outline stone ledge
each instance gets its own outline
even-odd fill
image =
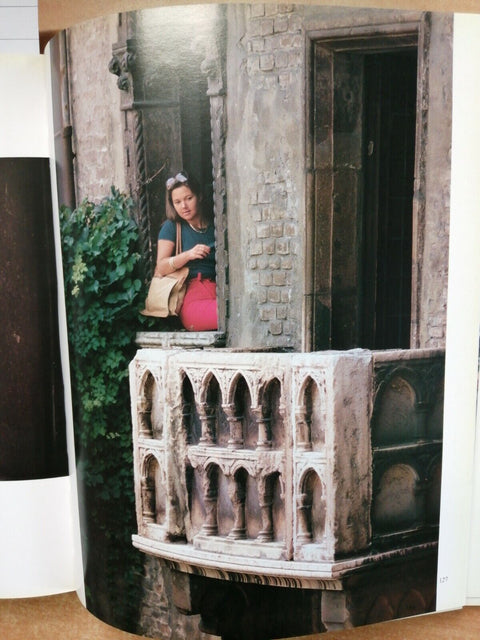
[[[240,555],[245,558],[257,561],[258,559],[279,561],[280,560],[288,561],[287,552],[284,544],[280,542],[258,542],[258,540],[244,539],[230,539],[229,537],[211,536],[198,534],[194,537],[193,544],[195,550],[210,553],[222,553],[222,555],[233,556],[237,557]]]
[[[138,332],[136,335],[136,344],[143,348],[160,348],[167,349],[173,347],[191,348],[220,347],[225,345],[225,332],[189,332],[185,331],[169,332],[153,332]]]
[[[397,549],[329,562],[291,561],[255,558],[255,562],[247,564],[245,557],[222,554],[194,549],[191,544],[154,541],[139,535],[132,535],[133,545],[141,551],[160,558],[174,569],[182,572],[230,581],[309,589],[342,590],[342,580],[353,573],[379,564],[403,561],[408,557],[421,557],[437,552],[438,543],[434,541]]]

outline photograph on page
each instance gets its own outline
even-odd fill
[[[0,375],[2,392],[0,403],[0,480],[28,480],[67,475],[68,471],[64,393],[60,354],[57,294],[57,284],[49,162],[48,158],[15,158],[0,158],[0,209],[2,213],[2,226],[0,244],[3,266],[0,273],[0,315],[3,327],[0,336],[3,366]]]
[[[71,472],[75,469],[66,417],[69,406],[69,385],[65,345],[60,338],[65,320],[62,314],[63,286],[58,280],[60,262],[56,242],[58,223],[53,211],[49,146],[49,118],[46,61],[37,53],[0,53],[0,81],[4,94],[0,107],[0,213],[2,221],[0,236],[0,253],[2,260],[0,271],[0,314],[2,325],[0,336],[1,369],[0,430],[0,598],[19,598],[47,595],[77,589],[81,581],[77,563],[75,528],[76,494]]]
[[[69,339],[87,607],[107,623],[150,637],[227,638],[283,638],[358,626],[437,611],[437,573],[441,483],[450,209],[453,13],[297,5],[232,3],[162,7],[106,16],[68,29],[50,41],[58,193]]]

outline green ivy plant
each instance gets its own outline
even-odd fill
[[[131,199],[113,187],[109,195],[98,204],[85,200],[74,211],[61,207],[60,220],[71,371],[76,448],[84,515],[83,527],[86,568],[86,585],[92,611],[107,622],[134,631],[136,598],[134,592],[138,589],[140,570],[140,554],[131,546],[131,534],[135,530],[133,472],[128,366],[135,353],[135,333],[141,320],[139,310],[145,294],[141,275],[141,257],[138,251],[138,230],[132,214],[133,204]]]

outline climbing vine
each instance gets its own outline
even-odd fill
[[[144,298],[143,284],[140,276],[141,258],[138,252],[138,231],[132,215],[132,200],[112,187],[110,194],[98,204],[85,200],[74,211],[62,206],[60,219],[71,371],[76,450],[82,499],[83,522],[82,529],[86,570],[86,586],[91,610],[107,622],[134,631],[136,614],[135,607],[140,571],[140,554],[131,546],[131,534],[135,531],[133,472],[128,366],[135,353],[135,334],[140,320],[139,307]]]

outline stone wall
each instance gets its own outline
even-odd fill
[[[429,348],[445,347],[449,235],[451,128],[452,100],[452,35],[453,23],[451,14],[432,13],[428,49],[428,76],[425,80],[425,92],[420,103],[426,142],[423,158],[417,172],[420,183],[424,182],[423,193],[417,195],[422,202],[416,237],[416,252],[419,270],[414,293],[418,307],[417,324],[412,327],[412,346]],[[415,301],[412,310],[415,319]]]
[[[238,345],[289,347],[298,349],[300,345],[298,326],[301,322],[303,281],[302,273],[303,261],[305,199],[304,194],[304,141],[305,122],[304,39],[300,17],[291,5],[259,5],[228,7],[229,45],[227,50],[228,132],[226,150],[228,225],[229,236],[231,311],[229,321],[230,339]],[[234,247],[245,247],[246,251],[237,251]]]
[[[413,289],[412,300],[412,348],[443,347],[445,339],[449,214],[452,15],[388,10],[333,8],[280,4],[230,4],[226,6],[226,94],[226,136],[224,141],[226,196],[225,226],[228,237],[228,264],[218,264],[221,277],[228,273],[227,337],[229,346],[247,348],[284,348],[309,351],[310,322],[309,299],[313,279],[312,212],[311,159],[309,155],[309,112],[312,88],[309,78],[310,42],[334,29],[379,29],[386,25],[419,25],[419,52],[417,158],[414,206]],[[124,124],[120,93],[107,66],[119,36],[116,15],[70,29],[68,37],[69,64],[77,202],[86,197],[96,200],[107,194],[111,183],[125,190],[127,172],[122,135]],[[139,13],[139,25],[150,19],[161,28],[165,10]],[[168,149],[164,154],[175,158],[180,149]],[[152,60],[162,55],[161,45]]]
[[[445,341],[448,240],[451,122],[451,50],[452,16],[445,14],[372,10],[326,9],[297,5],[256,4],[228,6],[227,87],[227,117],[226,164],[230,289],[229,342],[230,346],[305,349],[309,329],[308,300],[312,275],[309,235],[312,231],[310,172],[308,153],[309,57],[308,38],[315,39],[332,30],[369,29],[372,35],[389,24],[395,29],[402,25],[419,25],[419,58],[416,169],[414,221],[412,317],[411,347],[419,348],[442,347]]]
[[[200,620],[200,615],[187,615],[180,612],[171,604],[173,600],[171,578],[169,571],[162,571],[161,562],[158,558],[146,555],[145,557],[143,586],[145,594],[140,607],[140,613],[137,633],[150,637],[165,640],[214,640],[215,636],[201,632],[198,627]]]
[[[73,129],[74,164],[76,196],[77,204],[85,198],[97,201],[108,195],[112,184],[121,190],[125,190],[125,165],[122,136],[122,113],[120,109],[120,92],[116,85],[116,78],[108,70],[108,65],[112,55],[112,45],[117,39],[117,15],[110,16],[76,26],[68,31],[69,82],[71,117]]]

